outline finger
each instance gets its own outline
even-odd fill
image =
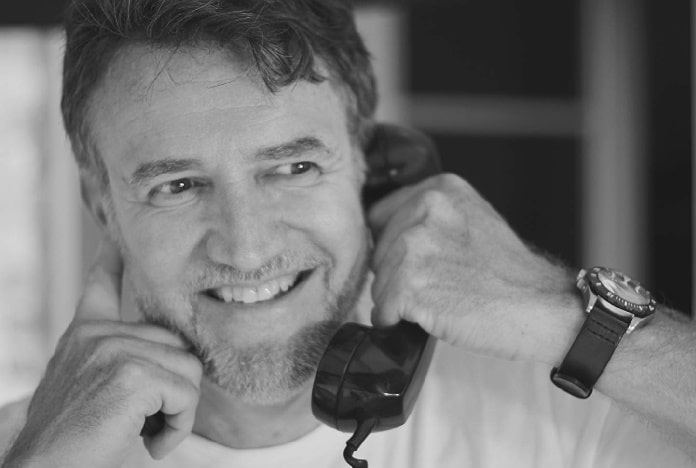
[[[100,244],[95,261],[90,270],[84,292],[75,313],[75,320],[88,320],[93,319],[100,320],[120,320],[120,301],[121,279],[123,268],[122,259],[117,247],[112,243],[105,240]]]
[[[142,323],[118,322],[113,324],[109,330],[109,334],[116,334],[124,336],[131,336],[143,340],[186,350],[190,347],[190,343],[184,337],[161,326],[148,323]]]
[[[74,322],[71,329],[73,334],[84,340],[92,340],[105,337],[128,337],[137,338],[148,342],[157,343],[170,346],[181,349],[188,349],[191,345],[185,338],[161,326],[147,323],[120,322],[118,321],[105,321],[82,321]]]
[[[145,445],[154,460],[161,460],[178,446],[192,431],[195,420],[195,406],[192,410],[187,410],[180,413],[164,416],[164,426],[159,432],[152,436],[145,437]]]
[[[156,343],[129,336],[112,335],[101,338],[94,352],[94,358],[102,362],[126,362],[139,363],[150,366],[155,366],[168,372],[186,379],[192,386],[199,387],[203,372],[201,362],[194,355],[179,347]]]
[[[393,216],[403,207],[407,207],[414,198],[424,190],[431,179],[427,180],[418,184],[401,188],[391,193],[383,198],[373,205],[368,214],[368,221],[373,233],[377,237],[381,236],[383,230],[388,224]]]
[[[400,249],[394,248],[389,251],[388,255],[385,255],[382,261],[373,267],[374,278],[371,287],[371,292],[373,300],[375,303],[381,300],[384,295],[385,290],[391,278],[397,275],[403,264],[406,253],[405,249]]]
[[[408,235],[408,232],[425,222],[426,211],[420,203],[413,209],[403,209],[394,214],[387,225],[383,230],[381,236],[375,239],[375,246],[371,261],[373,271],[379,270],[379,265],[384,262],[386,257],[394,254],[395,249],[402,249],[406,246],[400,243],[402,236]]]
[[[371,321],[374,326],[379,327],[387,327],[395,324],[402,320],[401,309],[396,300],[399,296],[389,291],[394,291],[393,285],[399,282],[394,277],[387,279],[387,285],[382,293],[382,297],[376,301],[371,313]]]
[[[388,326],[397,323],[402,317],[402,311],[399,305],[403,302],[406,291],[400,276],[405,259],[405,255],[395,255],[389,257],[375,274],[375,279],[372,286],[372,294],[374,306],[371,316],[372,323],[376,326]]]
[[[151,416],[161,412],[164,416],[164,427],[154,435],[144,437],[144,443],[152,457],[156,459],[162,459],[191,433],[195,418],[195,414],[200,395],[199,387],[193,386],[188,380],[164,370],[153,369],[149,372],[154,378],[151,397],[154,403],[147,410],[145,416]]]
[[[167,345],[153,345],[152,343],[134,338],[122,338],[124,347],[127,349],[126,353],[135,359],[139,358],[150,362],[172,373],[180,376],[186,379],[192,385],[199,389],[203,371],[202,364],[197,357],[187,351],[180,348]]]

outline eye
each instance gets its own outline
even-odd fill
[[[188,190],[193,187],[193,183],[191,179],[180,179],[172,182],[168,182],[164,184],[159,187],[159,193],[178,194]]]
[[[319,167],[316,163],[308,161],[301,161],[280,166],[275,170],[275,174],[282,175],[294,176],[301,175],[307,173],[311,171],[318,171]]]
[[[199,190],[203,185],[200,181],[190,178],[183,178],[172,181],[169,181],[158,185],[151,190],[148,194],[149,203],[155,206],[173,206],[186,203],[194,198],[197,194]]]

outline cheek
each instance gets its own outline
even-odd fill
[[[182,220],[143,218],[122,216],[121,229],[123,240],[130,259],[129,268],[135,280],[148,287],[152,292],[172,286],[181,284],[184,278],[199,236],[196,230],[196,223],[187,223]]]
[[[366,239],[366,228],[365,219],[359,197],[355,188],[349,186],[340,188],[334,185],[324,190],[316,192],[302,203],[303,208],[294,210],[294,221],[291,225],[294,229],[301,231],[332,258],[336,272],[339,277],[334,279],[341,281],[348,275],[354,263],[365,247]]]

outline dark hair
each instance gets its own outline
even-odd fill
[[[301,80],[320,82],[326,79],[332,80],[348,91],[348,114],[350,131],[360,144],[365,143],[377,101],[374,77],[369,55],[355,27],[351,0],[73,0],[67,11],[65,24],[66,36],[61,107],[65,126],[80,169],[95,173],[108,185],[108,178],[102,162],[91,142],[86,117],[89,100],[117,51],[126,44],[137,42],[174,48],[205,43],[212,43],[228,49],[251,61],[268,89],[272,91]],[[321,75],[318,59],[328,70],[329,77]]]

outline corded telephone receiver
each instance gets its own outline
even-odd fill
[[[393,326],[379,329],[355,323],[344,324],[333,337],[319,363],[312,394],[312,411],[317,419],[341,431],[353,433],[344,450],[344,458],[351,467],[367,468],[367,461],[353,458],[353,453],[371,432],[394,428],[404,423],[410,415],[423,383],[434,350],[435,340],[416,324],[404,321]],[[432,141],[425,135],[412,129],[391,125],[381,124],[377,128],[366,153],[368,173],[363,193],[363,200],[366,208],[394,189],[418,182],[441,171],[439,159]]]

